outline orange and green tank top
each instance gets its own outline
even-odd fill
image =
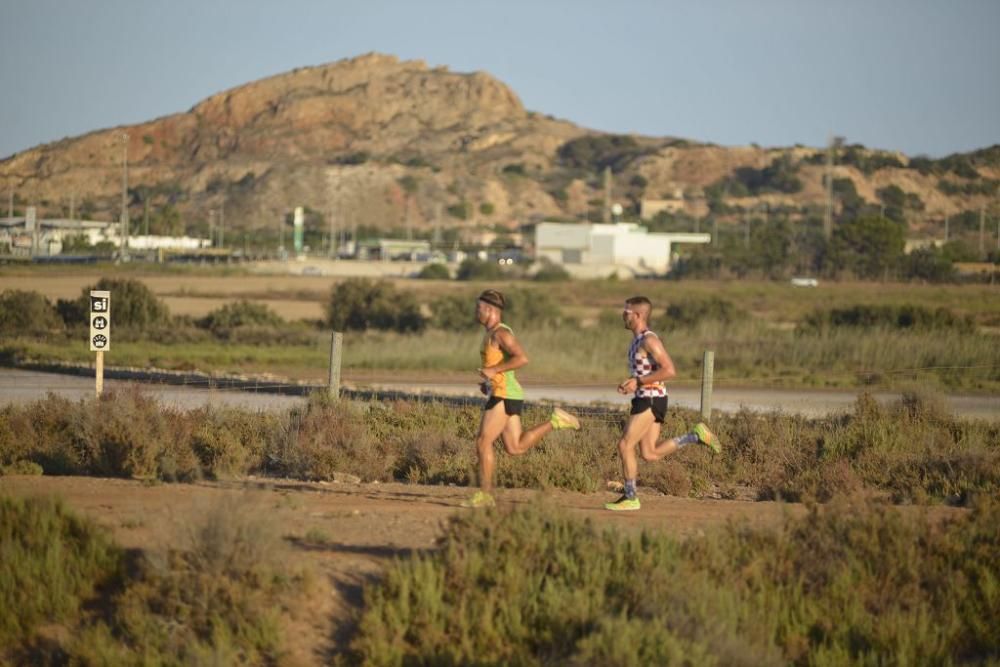
[[[494,397],[520,400],[524,399],[523,389],[517,380],[514,371],[510,370],[503,373],[496,374],[491,380],[488,387],[490,396]],[[482,368],[491,367],[507,361],[511,357],[492,341],[493,335],[498,329],[503,328],[512,332],[511,328],[501,322],[493,330],[486,332],[483,339],[481,351]]]

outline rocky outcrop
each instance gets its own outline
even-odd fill
[[[27,150],[0,162],[0,181],[16,192],[20,202],[39,206],[42,216],[65,215],[70,202],[99,220],[119,216],[123,158],[127,147],[131,218],[137,220],[151,209],[155,218],[171,208],[187,225],[206,224],[210,214],[224,209],[229,228],[277,233],[278,223],[294,206],[305,206],[337,226],[423,227],[442,221],[443,225],[516,224],[547,217],[568,218],[592,213],[604,190],[598,173],[569,169],[558,160],[559,147],[589,132],[573,124],[527,111],[513,90],[486,73],[458,73],[377,53],[273,76],[214,95],[187,111],[135,125],[102,130]],[[773,149],[700,145],[673,139],[636,137],[640,150],[616,179],[616,198],[689,198],[691,215],[705,212],[704,189],[742,168],[762,169],[783,155],[799,163],[803,190],[789,195],[761,195],[775,205],[801,206],[823,200],[822,164],[815,164],[816,148]],[[950,214],[979,205],[977,197],[946,195],[938,188],[939,177],[899,167],[867,173],[841,164],[834,177],[852,179],[859,195],[873,202],[879,189],[894,184],[919,196],[929,214]],[[983,178],[1000,178],[996,168],[982,173]]]

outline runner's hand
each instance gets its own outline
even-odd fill
[[[634,393],[638,386],[637,381],[634,377],[631,377],[619,384],[617,389],[619,394],[625,394]]]

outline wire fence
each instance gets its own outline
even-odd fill
[[[105,367],[104,374],[105,379],[152,385],[169,386],[199,390],[218,390],[256,394],[306,397],[313,393],[330,391],[327,384],[247,377],[221,376],[192,372]],[[349,400],[431,402],[461,407],[482,405],[484,398],[473,390],[466,394],[443,393],[432,390],[409,391],[383,388],[353,388],[341,387],[338,395]],[[873,370],[867,369],[840,376],[822,375],[825,381],[850,378],[856,380],[870,377],[917,376],[923,373],[937,373],[950,370],[967,372],[972,371],[988,373],[999,369],[999,365],[972,365],[968,366],[931,366]],[[789,379],[788,375],[759,376],[754,378],[715,374],[713,381],[715,389],[763,386],[773,389]],[[92,367],[83,365],[40,363],[22,363],[15,367],[20,370],[93,378],[96,374]],[[574,405],[573,410],[582,417],[606,420],[621,420],[623,413],[622,405]],[[537,385],[550,389],[599,390],[609,392],[615,389],[612,382],[544,382]],[[58,392],[79,389],[79,383],[61,382],[47,377],[43,385],[35,384],[32,388]],[[427,385],[454,386],[453,377],[408,377],[407,382],[415,386]],[[0,389],[25,389],[25,384],[12,376],[0,376]],[[697,388],[701,383],[696,380],[671,381],[674,388]],[[552,399],[526,400],[526,406],[547,406],[558,402]],[[603,402],[599,399],[590,403]]]

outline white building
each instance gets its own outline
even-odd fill
[[[603,270],[608,268],[623,269],[626,274],[637,275],[664,274],[668,272],[675,257],[674,244],[705,244],[711,242],[711,235],[699,233],[650,233],[643,227],[635,223],[588,224],[542,222],[536,226],[536,259],[546,259],[554,263],[565,265],[568,271],[575,265]]]
[[[57,219],[36,220],[30,215],[25,217],[0,218],[0,246],[7,246],[12,254],[27,256],[48,256],[60,254],[66,237],[84,237],[88,244],[109,243],[116,247],[121,247],[120,224],[116,222]],[[172,250],[191,250],[211,247],[211,240],[183,236],[179,237],[134,235],[129,237],[128,243],[129,249],[138,250],[167,249]]]

